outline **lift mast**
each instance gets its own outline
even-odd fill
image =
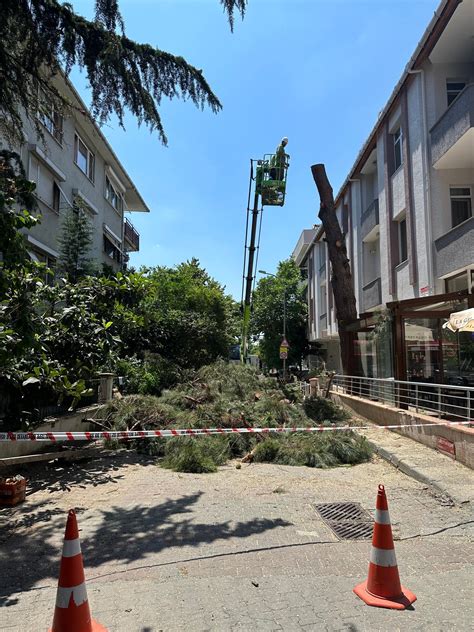
[[[287,174],[289,163],[289,157],[286,153],[283,160],[275,154],[265,154],[262,160],[251,159],[245,242],[243,279],[242,284],[242,310],[243,314],[242,335],[242,349],[241,358],[243,362],[247,362],[249,328],[251,315],[252,301],[252,296],[258,260],[263,210],[263,206],[283,206],[285,201]],[[253,191],[253,207],[251,205]]]

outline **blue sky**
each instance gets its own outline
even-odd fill
[[[369,133],[437,7],[438,0],[251,0],[243,23],[238,18],[232,35],[218,0],[121,0],[120,4],[128,36],[185,58],[202,71],[224,106],[219,115],[179,101],[165,102],[161,111],[170,146],[164,147],[144,128],[139,129],[133,117],[127,117],[125,133],[113,121],[102,129],[152,210],[150,214],[133,213],[131,219],[141,234],[140,252],[131,256],[131,265],[174,265],[194,256],[235,298],[240,299],[246,210],[250,159],[273,151],[283,135],[289,138],[287,150],[291,157],[285,207],[266,207],[263,222],[259,267],[274,272],[277,262],[290,256],[302,229],[311,227],[317,220],[317,193],[310,172],[311,163],[324,162],[335,192],[344,180],[360,148]],[[90,16],[92,0],[74,0],[76,11]],[[75,71],[72,77],[85,101],[90,102],[84,82]]]

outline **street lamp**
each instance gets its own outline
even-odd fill
[[[283,285],[283,338],[286,343],[286,289]],[[259,273],[264,275],[269,276],[276,278],[275,274],[267,272],[263,270],[258,270]],[[283,358],[283,379],[286,379],[286,358]]]

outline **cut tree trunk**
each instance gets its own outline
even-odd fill
[[[324,164],[316,164],[310,168],[320,196],[320,206],[319,217],[323,226],[332,270],[331,283],[334,299],[341,350],[341,361],[344,375],[360,375],[360,357],[354,353],[354,343],[357,339],[357,334],[346,330],[347,326],[357,320],[358,315],[350,265],[345,242],[345,236],[342,232],[335,210],[333,190],[327,177]]]

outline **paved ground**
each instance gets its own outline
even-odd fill
[[[408,437],[384,429],[364,419],[360,419],[361,424],[367,425],[371,428],[361,432],[373,445],[377,453],[405,473],[419,481],[428,485],[443,495],[448,496],[458,504],[471,503],[474,507],[474,473],[470,472],[464,465],[433,449],[420,448],[420,443]]]
[[[92,615],[111,631],[136,632],[226,630],[349,630],[471,630],[474,613],[472,595],[473,530],[474,520],[470,503],[458,507],[433,496],[428,489],[375,456],[373,463],[324,471],[271,465],[227,466],[211,475],[184,475],[162,470],[152,462],[128,453],[87,462],[29,468],[34,491],[20,507],[0,511],[0,630],[14,631],[47,630],[51,623],[66,510],[75,506],[78,512]],[[379,482],[385,483],[397,538],[396,547],[402,582],[419,596],[413,610],[401,612],[369,608],[351,592],[355,584],[366,578],[369,542],[340,542],[318,517],[312,505],[319,502],[357,501],[372,513]]]

